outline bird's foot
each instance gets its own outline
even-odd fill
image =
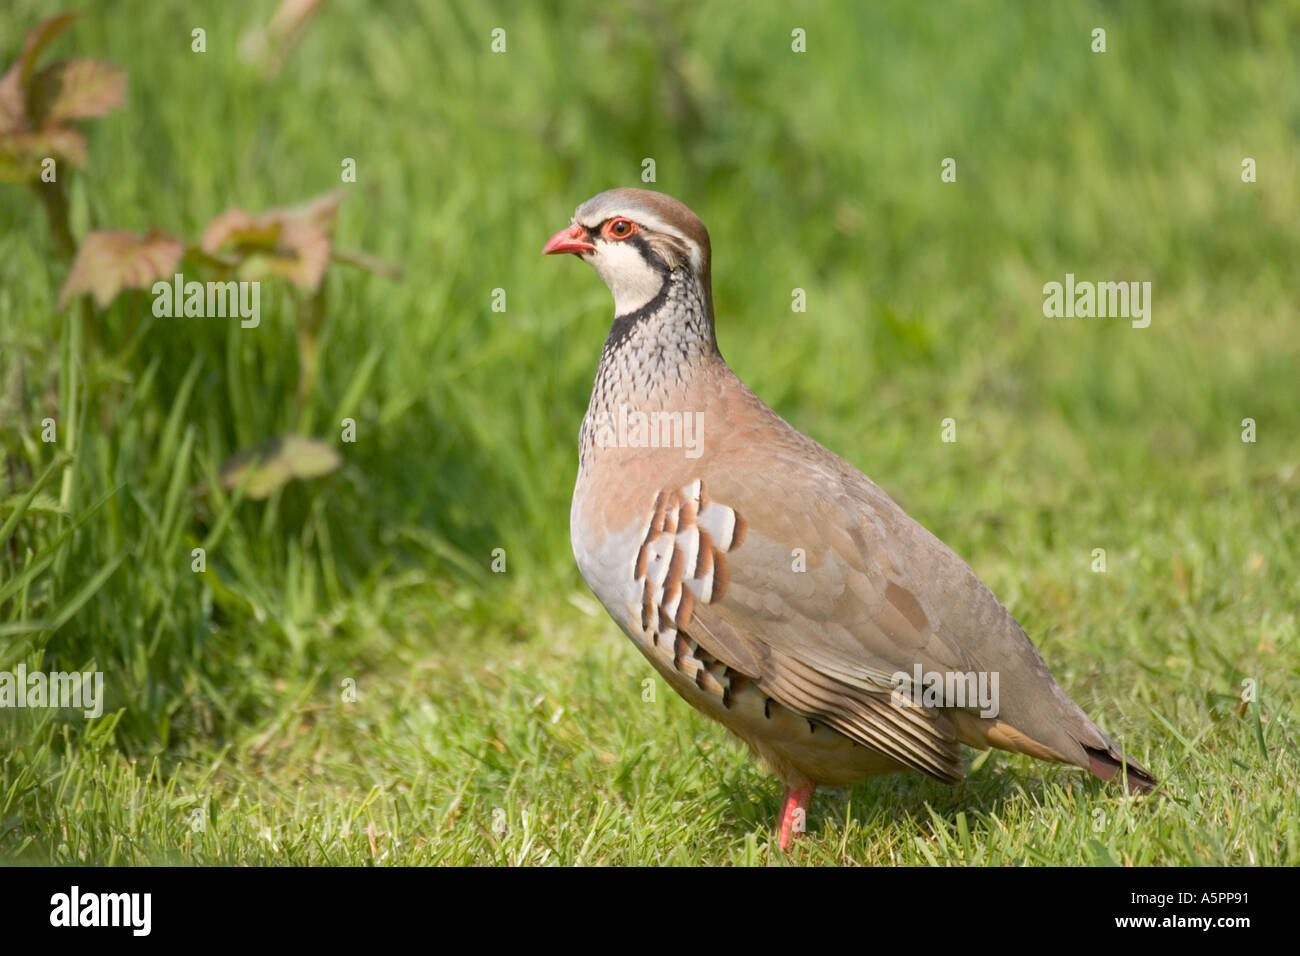
[[[806,821],[807,811],[816,786],[809,785],[804,787],[786,789],[779,832],[779,847],[782,852],[786,851],[790,839],[806,832]]]

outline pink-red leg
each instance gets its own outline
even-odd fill
[[[810,785],[804,787],[786,788],[779,833],[779,849],[785,851],[792,836],[796,837],[805,831],[807,811],[816,786]]]

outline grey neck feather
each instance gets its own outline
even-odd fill
[[[617,416],[620,404],[634,410],[662,402],[667,392],[685,390],[696,375],[715,359],[721,361],[714,330],[711,295],[687,269],[676,269],[666,275],[662,289],[648,304],[628,315],[617,317],[606,340],[590,401],[580,434],[580,466],[587,464],[594,440],[593,429],[602,416]]]

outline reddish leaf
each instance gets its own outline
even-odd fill
[[[102,116],[120,105],[125,99],[126,72],[107,63],[91,60],[74,60],[55,64],[43,70],[35,77],[29,100],[32,112],[41,122],[50,124],[68,120],[88,119]]]
[[[0,182],[34,182],[39,180],[42,161],[46,158],[53,158],[75,167],[85,167],[87,160],[85,137],[77,130],[69,127],[56,127],[29,132],[0,133]]]
[[[200,242],[202,249],[209,253],[214,253],[224,246],[274,248],[280,233],[280,223],[256,220],[241,209],[231,208],[221,213],[208,224]]]
[[[85,140],[77,130],[61,125],[65,120],[98,117],[121,103],[125,88],[125,73],[114,67],[94,61],[74,61],[57,64],[37,73],[36,66],[42,52],[77,18],[73,13],[48,18],[27,34],[22,52],[0,81],[0,181],[22,182],[38,180],[41,160],[51,157],[78,167],[87,163]]]
[[[344,195],[343,190],[336,190],[296,206],[270,210],[255,217],[239,209],[230,209],[217,216],[205,229],[201,244],[202,249],[212,255],[229,246],[244,259],[239,273],[249,279],[265,275],[278,275],[311,292],[319,288],[331,254],[331,234],[335,224],[338,206]]]
[[[78,294],[92,294],[100,308],[105,307],[125,288],[148,288],[159,278],[171,278],[185,248],[179,240],[154,231],[142,238],[124,232],[109,231],[88,233],[79,249],[60,296],[61,307]]]
[[[338,208],[346,193],[343,189],[336,189],[317,197],[313,198],[295,206],[270,211],[268,215],[274,214],[286,222],[297,222],[311,226],[331,234],[336,221]]]
[[[76,14],[64,14],[49,18],[39,24],[27,34],[22,51],[0,82],[0,133],[23,129],[35,124],[29,122],[31,112],[28,108],[30,90],[37,60],[42,50],[57,38],[76,18]]]
[[[308,226],[289,224],[284,227],[278,244],[271,250],[249,252],[239,270],[241,277],[248,279],[260,279],[268,275],[281,277],[310,292],[315,292],[320,286],[330,258],[331,242],[328,236]]]

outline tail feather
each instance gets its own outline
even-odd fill
[[[1129,793],[1149,793],[1158,789],[1159,781],[1153,774],[1141,765],[1117,751],[1084,746],[1089,759],[1088,768],[1093,775],[1104,781],[1110,781],[1119,776],[1126,784]]]
[[[962,744],[980,749],[995,747],[1002,750],[1030,755],[1041,760],[1070,763],[1086,769],[1102,781],[1123,780],[1130,793],[1147,793],[1158,790],[1160,784],[1158,778],[1139,763],[1124,755],[1118,746],[1081,712],[1077,711],[1076,732],[1057,732],[1054,746],[1034,738],[1004,721],[985,718],[957,709],[946,711]]]

